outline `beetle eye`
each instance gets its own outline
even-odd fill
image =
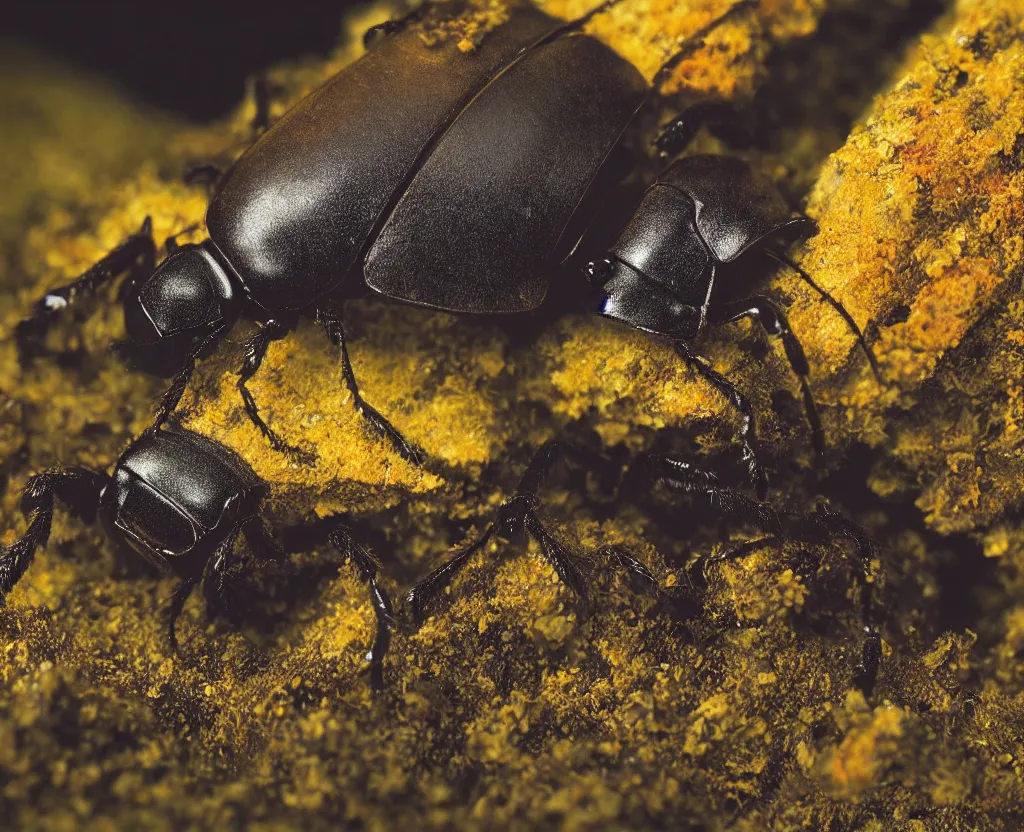
[[[116,525],[134,545],[165,556],[179,556],[191,550],[196,544],[196,531],[192,522],[181,510],[140,480],[135,480],[127,490],[127,494],[117,513]]]

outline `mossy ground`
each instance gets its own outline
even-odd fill
[[[701,560],[752,533],[693,505],[612,476],[561,476],[546,494],[545,516],[592,567],[593,599],[587,618],[534,547],[497,543],[468,567],[423,626],[396,635],[383,695],[371,697],[363,661],[373,617],[358,576],[324,551],[284,565],[248,569],[250,603],[241,630],[207,619],[197,598],[185,609],[180,655],[170,653],[162,613],[171,584],[113,553],[98,531],[65,519],[0,614],[0,812],[16,828],[398,828],[1013,829],[1024,799],[1024,534],[1020,531],[1021,265],[1024,254],[1024,23],[1014,1],[761,3],[718,30],[665,85],[675,104],[710,94],[740,103],[757,129],[699,136],[700,150],[735,149],[767,172],[820,223],[821,233],[792,254],[867,327],[887,383],[879,388],[841,321],[794,277],[772,276],[762,290],[782,299],[807,350],[830,449],[817,467],[782,350],[744,324],[710,334],[701,351],[752,396],[774,474],[772,499],[789,510],[807,510],[820,492],[881,541],[875,598],[885,643],[879,682],[869,700],[852,683],[861,645],[853,569],[840,546],[776,545],[701,578]],[[337,359],[310,322],[275,346],[252,390],[274,427],[317,452],[313,467],[275,456],[244,418],[234,382],[246,326],[200,368],[182,403],[186,424],[237,449],[273,487],[267,514],[279,522],[345,509],[386,565],[386,584],[396,597],[490,516],[539,442],[563,435],[606,455],[602,473],[617,474],[653,447],[672,447],[735,468],[734,419],[722,400],[651,339],[579,313],[502,322],[461,319],[366,299],[351,307],[352,355],[365,396],[432,456],[425,472],[409,466],[366,432],[340,381]],[[122,327],[113,303],[53,337],[65,357],[20,370],[9,333],[42,289],[73,277],[152,216],[157,240],[203,220],[207,194],[179,180],[187,161],[233,158],[250,140],[251,101],[226,123],[198,129],[138,110],[29,56],[17,57],[1,77],[5,148],[0,309],[0,451],[10,477],[2,504],[8,544],[25,526],[16,512],[18,490],[30,473],[59,462],[107,469],[148,420],[162,383],[125,370],[106,348]],[[624,2],[591,26],[651,77],[674,43],[729,8],[730,2]],[[274,116],[360,52],[352,33],[387,15],[380,9],[354,20],[331,60],[273,69]],[[668,598],[657,603],[593,555],[609,543],[623,544],[653,569]],[[496,3],[450,34],[471,43],[502,10]],[[575,15],[581,4],[550,2],[552,12]]]

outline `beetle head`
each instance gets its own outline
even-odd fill
[[[123,302],[128,341],[120,348],[125,357],[145,370],[158,375],[170,375],[177,371],[200,344],[213,336],[214,342],[231,329],[241,311],[241,295],[228,273],[203,245],[186,245],[167,258],[146,280],[129,286]]]
[[[615,257],[589,263],[585,270],[588,279],[598,293],[597,313],[605,317],[617,320],[639,330],[682,340],[689,340],[696,336],[701,323],[701,310],[682,302],[669,291]]]
[[[255,514],[267,488],[243,461],[223,446],[172,424],[170,428],[142,435],[120,457],[101,501],[100,516],[111,538],[125,544],[156,566],[185,578],[202,570],[214,549],[247,519]]]
[[[189,560],[205,531],[178,506],[134,472],[119,468],[115,473],[115,483],[108,499],[112,501],[103,514],[104,523],[111,537],[126,544],[152,564],[165,571],[179,571],[182,561]]]

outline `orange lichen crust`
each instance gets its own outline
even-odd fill
[[[676,0],[622,0],[588,24],[587,31],[598,36],[635,65],[650,83],[658,80],[660,93],[730,101],[750,97],[763,75],[764,61],[774,44],[811,34],[826,4],[823,0],[804,0],[782,3],[771,0],[695,0],[681,3]],[[587,0],[545,0],[541,6],[552,13],[565,18],[577,18],[594,6]],[[680,54],[686,54],[664,77],[658,77],[660,68]],[[700,37],[707,28],[717,21],[722,23]]]
[[[593,590],[586,610],[561,583],[537,546],[492,540],[416,628],[403,615],[386,665],[386,691],[372,697],[365,667],[374,621],[360,576],[325,549],[278,564],[245,563],[238,576],[246,602],[240,628],[207,619],[197,597],[180,620],[181,653],[170,651],[164,617],[171,582],[114,553],[100,531],[58,514],[51,541],[0,612],[0,809],[12,828],[505,829],[1013,829],[1024,798],[1024,536],[1016,512],[1024,307],[1020,307],[1024,33],[1016,0],[965,0],[942,16],[939,4],[859,0],[742,5],[665,83],[664,115],[702,94],[740,102],[764,124],[752,133],[702,132],[697,150],[737,149],[817,219],[822,231],[792,255],[864,325],[886,376],[879,387],[840,318],[794,277],[781,273],[756,290],[781,298],[807,350],[828,440],[826,459],[816,462],[783,351],[744,323],[710,333],[698,348],[752,398],[773,476],[773,500],[795,513],[808,510],[819,487],[882,543],[866,569],[883,638],[879,681],[868,697],[858,688],[863,567],[843,545],[770,541],[743,559],[715,561],[753,533],[705,506],[647,487],[639,461],[659,444],[729,469],[736,456],[736,414],[657,340],[584,314],[510,321],[469,320],[369,299],[349,307],[352,358],[365,397],[431,456],[426,469],[411,467],[365,427],[341,381],[339,358],[310,321],[273,347],[251,389],[270,425],[317,456],[308,466],[274,453],[244,415],[236,386],[247,323],[200,366],[181,404],[187,425],[238,450],[271,486],[267,517],[279,523],[346,510],[384,565],[384,584],[395,597],[491,517],[536,445],[566,435],[604,457],[596,476],[558,477],[544,493],[543,518],[576,551]],[[111,290],[86,320],[57,328],[48,344],[64,356],[19,369],[10,332],[42,290],[70,279],[152,217],[157,240],[197,224],[180,242],[199,239],[208,194],[179,180],[187,161],[232,160],[251,141],[251,100],[226,123],[200,129],[120,106],[82,107],[103,129],[75,130],[76,109],[42,86],[33,93],[46,142],[13,115],[6,118],[0,147],[33,148],[36,176],[13,177],[2,215],[17,218],[0,271],[0,450],[5,545],[26,528],[15,507],[28,474],[59,462],[105,469],[148,423],[163,382],[124,369],[106,348],[124,332]],[[734,3],[625,0],[588,25],[651,76],[684,39]],[[350,20],[348,40],[332,57],[271,70],[272,118],[360,53],[359,34],[388,13],[379,7]],[[459,22],[414,24],[470,48],[507,10],[481,0]],[[610,567],[603,546],[624,546],[654,572],[659,595]],[[26,78],[64,77],[59,70],[22,59]],[[550,0],[544,8],[568,19],[588,6]],[[103,137],[103,147],[79,148],[80,133]],[[80,99],[109,101],[110,93],[86,86]]]

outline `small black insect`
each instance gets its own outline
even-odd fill
[[[31,477],[22,492],[21,509],[31,519],[25,535],[0,553],[0,602],[28,570],[37,549],[46,545],[50,537],[55,497],[75,515],[90,523],[99,518],[111,540],[131,548],[162,570],[180,578],[170,601],[169,628],[171,643],[176,647],[175,622],[194,587],[202,581],[208,613],[229,612],[228,577],[236,558],[236,543],[243,534],[252,552],[263,559],[281,560],[286,554],[271,535],[259,509],[269,489],[240,457],[219,443],[172,424],[136,439],[118,459],[110,476],[83,468],[54,468]],[[390,599],[377,580],[378,563],[369,551],[356,542],[341,515],[316,523],[319,533],[355,564],[368,585],[377,620],[377,634],[369,655],[372,685],[379,688],[394,621]]]

